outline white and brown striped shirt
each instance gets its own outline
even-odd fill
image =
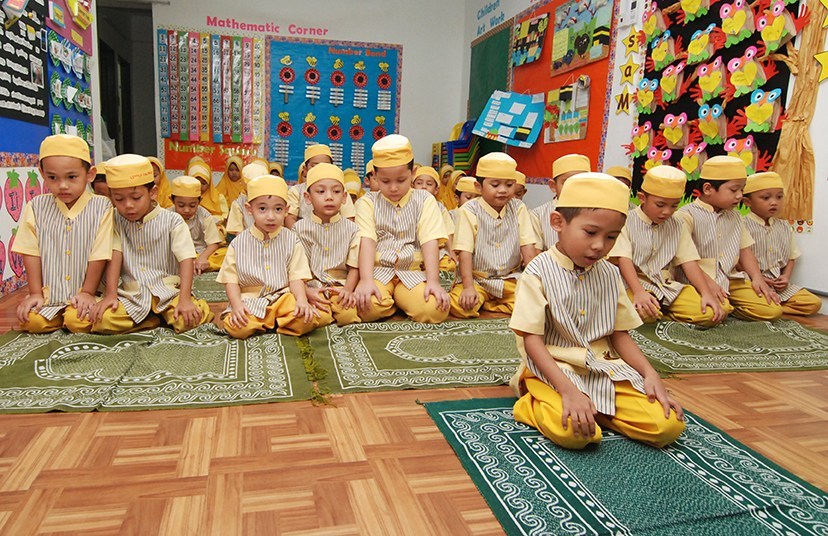
[[[557,232],[551,227],[550,220],[550,216],[556,209],[556,199],[554,199],[536,208],[531,211],[532,218],[535,231],[539,238],[538,247],[541,251],[546,251],[558,242],[558,237]]]
[[[289,283],[293,280],[309,280],[311,275],[304,249],[296,233],[287,228],[283,227],[265,237],[259,229],[253,226],[240,234],[231,242],[216,281],[225,284],[232,283],[240,286],[244,304],[255,317],[265,318],[267,307],[289,291]]]
[[[307,183],[303,182],[291,186],[288,192],[288,213],[301,219],[310,218],[313,213],[313,206],[305,201],[304,194],[307,190]],[[343,218],[355,218],[355,210],[353,201],[349,195],[346,195],[340,212]]]
[[[622,231],[609,257],[624,257],[630,259],[635,266],[639,280],[644,289],[656,296],[664,305],[669,305],[675,300],[685,285],[674,279],[673,267],[692,261],[699,261],[699,256],[688,230],[682,222],[672,217],[661,224],[656,224],[637,206],[630,214]]]
[[[179,263],[187,259],[194,259],[196,255],[188,226],[180,215],[156,206],[141,221],[133,222],[123,218],[119,213],[114,216],[114,227],[115,235],[113,249],[122,251],[121,286],[118,290],[119,299],[129,315],[136,324],[142,322],[153,309],[152,304],[153,296],[159,300],[155,312],[165,311],[170,303],[179,293]]]
[[[215,219],[204,207],[198,205],[196,213],[193,217],[184,221],[188,226],[195,249],[197,254],[201,254],[205,250],[208,245],[216,244],[220,244],[222,241]],[[166,209],[175,212],[175,206]]]
[[[615,415],[615,391],[614,382],[626,380],[637,390],[644,393],[643,379],[637,371],[620,358],[610,346],[608,337],[615,331],[625,331],[640,326],[641,322],[626,294],[618,268],[604,259],[585,270],[575,267],[570,259],[554,247],[536,257],[529,263],[517,288],[515,310],[509,325],[513,330],[543,336],[546,347],[561,369],[579,390],[589,396],[601,414]],[[535,376],[551,386],[523,348],[523,338],[518,336],[518,347],[524,359],[516,379],[522,378],[527,368]]]
[[[295,223],[293,230],[299,237],[307,255],[314,280],[309,282],[309,286],[344,285],[346,281],[349,267],[357,268],[360,241],[358,225],[338,214],[331,218],[330,223],[324,223],[312,213],[309,218],[303,218]]]
[[[700,257],[700,267],[725,291],[729,290],[730,280],[747,279],[746,274],[735,269],[739,259],[741,249],[752,246],[754,242],[747,231],[738,212],[734,209],[717,211],[710,205],[697,198],[693,203],[683,206],[675,213],[675,217],[686,224],[690,232]],[[684,273],[679,269],[676,274],[678,280],[684,283],[689,283]]]
[[[108,198],[84,192],[76,201],[71,210],[51,194],[38,195],[27,205],[15,239],[13,252],[40,257],[44,305],[38,313],[48,320],[53,319],[82,288],[90,261],[111,260],[113,209]]]
[[[743,218],[745,226],[755,242],[752,248],[763,275],[771,279],[775,279],[781,275],[783,270],[790,260],[794,260],[800,257],[801,253],[795,241],[793,231],[787,222],[774,218],[770,218],[767,224],[760,218],[751,212]],[[803,287],[789,283],[787,287],[778,293],[783,302],[788,300]]]
[[[521,250],[522,245],[532,245],[537,241],[527,209],[521,201],[512,199],[498,212],[481,197],[469,201],[459,209],[458,222],[454,246],[455,250],[473,253],[473,272],[475,280],[488,294],[497,298],[503,297],[505,279],[519,279],[522,259]]]

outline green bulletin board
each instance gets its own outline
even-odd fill
[[[511,36],[513,21],[510,19],[471,42],[470,80],[468,111],[467,119],[476,119],[484,108],[494,90],[510,91],[510,70]]]

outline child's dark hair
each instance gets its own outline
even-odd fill
[[[176,198],[182,196],[179,196],[171,195],[170,198],[172,202],[175,202]],[[198,196],[198,197],[199,202],[202,198],[202,196]]]
[[[95,178],[93,180],[93,184],[95,183],[106,182],[106,174],[100,173],[96,174]]]
[[[702,179],[701,180],[701,185],[702,189],[706,183],[711,185],[712,188],[716,191],[718,191],[722,185],[729,181],[725,180]]]
[[[328,163],[334,164],[333,159],[333,158],[325,154],[322,156],[324,156],[328,157],[329,161]],[[307,171],[307,166],[310,159],[304,161],[304,164],[306,168],[306,173]]]

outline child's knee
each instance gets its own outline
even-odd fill
[[[658,448],[662,448],[672,443],[679,438],[686,428],[685,422],[679,420],[672,410],[669,418],[662,418],[654,423],[655,425],[651,438],[649,441],[652,445]]]
[[[78,315],[78,310],[70,305],[65,311],[63,324],[66,329],[73,333],[89,333],[92,329],[92,322],[88,319],[81,319]]]
[[[63,324],[63,316],[60,312],[50,320],[39,313],[34,311],[30,311],[26,322],[21,325],[20,329],[25,332],[37,334],[42,333],[48,333],[56,331],[62,328]]]
[[[246,325],[241,327],[235,326],[227,321],[227,316],[224,317],[223,328],[227,335],[235,339],[246,339],[255,334],[257,330],[254,321],[253,323],[254,317],[250,316],[248,317],[248,321]]]

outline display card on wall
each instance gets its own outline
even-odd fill
[[[269,116],[270,122],[269,159],[285,164],[285,177],[294,177],[303,159],[305,146],[318,143],[329,145],[337,166],[362,170],[369,159],[373,142],[389,133],[397,132],[399,126],[400,86],[402,46],[386,44],[301,40],[282,38],[270,38],[268,44],[270,55]]]
[[[527,95],[511,92],[495,91],[474,126],[473,133],[484,138],[517,147],[528,148],[532,146],[538,138],[544,120],[544,93]]]
[[[545,122],[547,126],[544,131],[545,143],[550,143],[583,139],[586,137],[588,120],[590,92],[590,77],[582,74],[575,83],[566,85],[548,92]]]
[[[551,76],[555,76],[607,57],[610,49],[610,34],[613,4],[610,0],[569,0],[555,9],[555,22],[553,31]]]
[[[776,55],[800,30],[806,19],[796,17],[797,3],[787,5],[781,0],[760,0],[751,5],[745,0],[725,1],[712,5],[705,3],[652,3],[645,7],[641,40],[646,46],[645,72],[637,84],[635,100],[638,116],[629,150],[635,159],[634,186],[638,186],[645,170],[659,164],[671,164],[683,169],[689,175],[688,196],[699,186],[691,181],[698,178],[701,164],[710,156],[725,154],[742,158],[750,173],[768,169],[776,150],[783,115],[790,72],[786,64]]]
[[[48,34],[49,63],[48,68],[49,92],[49,126],[52,134],[62,133],[76,135],[86,140],[90,147],[94,146],[91,115],[92,107],[92,100],[90,84],[91,78],[91,60],[82,50],[49,29]]]
[[[42,126],[48,125],[47,104],[48,98],[46,64],[46,31],[43,27],[46,17],[46,9],[42,2],[33,1],[28,2],[26,9],[16,21],[8,18],[4,10],[0,10],[0,41],[3,45],[0,49],[0,116]]]
[[[544,14],[521,22],[515,25],[514,32],[514,42],[511,62],[512,66],[518,66],[536,61],[540,58],[542,47],[548,26],[549,20],[549,13]]]

